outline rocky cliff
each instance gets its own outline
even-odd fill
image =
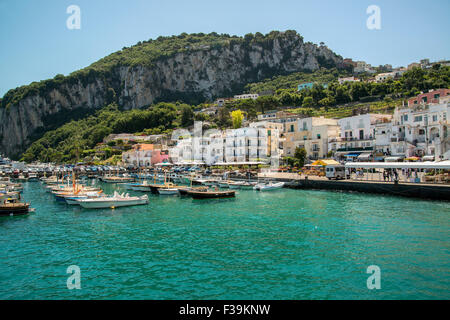
[[[208,100],[240,92],[245,84],[276,75],[307,70],[313,71],[321,67],[339,67],[342,63],[342,59],[326,47],[304,42],[301,36],[292,31],[272,33],[257,41],[240,38],[213,44],[193,44],[175,52],[157,57],[148,64],[133,64],[116,62],[105,72],[86,72],[84,77],[70,76],[48,81],[35,90],[24,87],[10,92],[3,98],[0,110],[0,153],[10,156],[16,156],[25,150],[37,137],[48,129],[71,119],[71,115],[99,108],[110,102],[115,101],[125,109],[147,106],[158,100],[173,101],[187,99]]]

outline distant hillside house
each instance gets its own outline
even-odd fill
[[[360,82],[360,79],[356,78],[353,76],[351,77],[338,78],[339,85],[340,84],[342,84],[346,82]]]
[[[439,103],[440,98],[442,98],[450,95],[450,89],[439,89],[435,90],[431,90],[427,93],[424,93],[417,96],[408,100],[408,105],[409,107],[416,106],[422,104],[432,104]]]
[[[235,94],[234,99],[238,100],[247,99],[251,99],[256,100],[259,96],[259,94],[244,94],[240,95],[236,95]]]
[[[376,82],[380,83],[386,81],[386,80],[395,78],[397,74],[396,72],[389,72],[387,73],[381,73],[375,76],[375,78]]]
[[[298,91],[300,91],[304,89],[312,89],[314,84],[313,82],[309,82],[307,83],[299,84],[298,87]]]
[[[138,167],[148,166],[163,162],[163,161],[167,161],[169,157],[168,152],[162,145],[146,144],[137,144],[133,146],[133,149],[122,154],[122,162],[126,165],[130,165]]]

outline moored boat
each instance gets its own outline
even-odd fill
[[[267,183],[262,183],[258,184],[253,187],[254,190],[263,191],[267,191],[279,189],[283,188],[285,184],[284,182],[275,182],[271,181]]]
[[[3,200],[0,204],[0,216],[8,216],[21,215],[25,215],[29,213],[29,208],[30,204],[21,202],[17,199],[8,198],[8,199]]]
[[[189,192],[188,190],[188,195],[192,196],[195,199],[209,199],[226,198],[230,198],[235,197],[235,193],[237,193],[233,190],[225,191],[213,190],[215,191],[200,191],[190,190]]]
[[[175,195],[179,194],[179,190],[176,188],[159,188],[158,191],[159,194],[162,195]]]
[[[147,195],[139,197],[131,197],[128,195],[119,195],[116,191],[113,196],[84,199],[77,200],[80,206],[87,209],[92,209],[113,208],[130,206],[143,205],[148,204],[149,200]]]

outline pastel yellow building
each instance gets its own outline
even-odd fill
[[[305,148],[308,159],[319,159],[327,157],[329,139],[339,137],[339,128],[337,120],[320,117],[311,117],[309,118],[305,118],[292,122],[287,125],[283,134],[283,157],[294,157],[296,147]]]

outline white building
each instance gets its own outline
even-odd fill
[[[254,100],[258,98],[259,96],[259,94],[243,94],[241,95],[236,95],[235,94],[234,99],[238,100],[245,99],[254,99]]]
[[[197,122],[194,125],[194,133],[178,141],[176,146],[170,150],[170,156],[175,163],[204,163],[210,165],[217,163],[226,163],[263,162],[275,164],[281,154],[279,142],[280,131],[279,128],[283,125],[278,123],[261,122],[251,123],[249,127],[221,131],[214,129],[203,132],[198,132],[202,125]]]
[[[386,80],[395,78],[395,77],[397,73],[395,72],[390,72],[386,73],[381,73],[375,76],[375,78],[376,82],[380,83],[386,81]]]
[[[351,77],[338,78],[339,85],[340,84],[342,84],[346,82],[360,82],[360,79],[356,78],[353,76]]]
[[[350,157],[354,159],[360,157],[368,157],[373,154],[376,141],[375,128],[376,124],[389,122],[392,118],[392,115],[382,114],[365,114],[344,118],[337,121],[340,128],[340,137],[336,141],[336,155],[341,158],[344,157]]]
[[[150,166],[152,163],[152,156],[154,148],[154,144],[136,144],[133,149],[126,152],[122,153],[122,162],[126,165],[131,165],[139,167],[144,166]]]
[[[377,126],[377,136],[376,149],[398,157],[427,156],[433,157],[437,160],[444,158],[446,153],[450,150],[449,131],[449,127],[450,103],[444,103],[432,105],[420,105],[415,107],[396,109],[392,123],[384,126]]]

